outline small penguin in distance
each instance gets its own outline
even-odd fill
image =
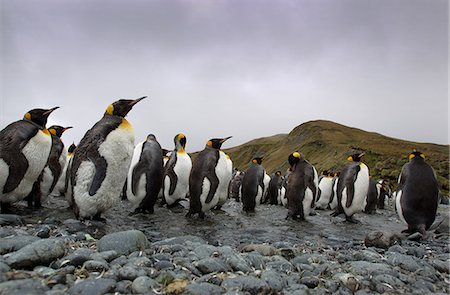
[[[105,221],[100,215],[116,204],[120,199],[120,195],[125,183],[134,148],[134,129],[125,117],[132,108],[146,97],[142,97],[134,100],[128,99],[121,99],[109,105],[103,116],[84,136],[75,150],[70,171],[70,194],[73,200],[73,207],[75,215],[78,219],[89,219]]]
[[[245,172],[245,174],[242,180],[241,189],[241,199],[244,212],[254,212],[256,205],[260,205],[264,192],[265,188],[264,181],[265,171],[262,165],[263,158],[257,156],[252,159],[252,163],[249,168]]]
[[[280,197],[282,184],[281,171],[276,171],[271,178],[271,179],[268,186],[268,193],[267,197],[268,199],[268,203],[272,205],[277,205],[279,197]]]
[[[23,200],[30,193],[35,183],[46,164],[51,150],[52,142],[50,133],[46,128],[47,119],[52,112],[59,107],[55,107],[50,109],[34,109],[27,112],[22,120],[17,121],[10,124],[0,131],[0,194],[1,212],[5,213],[9,212],[9,204]]]
[[[154,134],[151,134],[147,136],[146,140],[136,145],[127,178],[127,198],[133,205],[136,213],[154,213],[154,204],[155,204],[162,185],[163,175],[163,152]]]
[[[291,167],[292,172],[289,176],[289,180],[287,184],[286,192],[286,196],[288,200],[288,213],[287,218],[291,217],[295,220],[305,220],[305,217],[310,215],[311,211],[314,207],[316,197],[318,189],[318,175],[316,169],[307,161],[304,158],[299,152],[295,152],[289,155],[288,161]]]
[[[333,190],[333,178],[331,175],[330,171],[326,170],[325,170],[319,178],[318,189],[317,199],[316,204],[316,208],[318,209],[322,209],[324,210],[328,208]]]
[[[378,197],[380,193],[381,186],[379,185],[377,181],[370,177],[369,180],[369,186],[367,194],[366,205],[364,209],[364,212],[368,214],[375,214]]]
[[[175,148],[171,153],[164,169],[163,184],[162,188],[163,202],[169,206],[171,206],[181,201],[186,200],[189,186],[189,177],[192,167],[192,162],[190,156],[186,153],[185,148],[187,139],[185,135],[180,133],[175,136],[174,139]]]
[[[409,227],[402,232],[412,234],[418,233],[423,236],[426,236],[426,232],[435,220],[439,199],[439,193],[438,184],[434,170],[425,160],[425,154],[415,150],[409,155],[409,162],[402,167],[398,182],[398,188],[395,201],[396,205],[396,210],[400,219]]]
[[[72,209],[72,200],[70,192],[68,195],[68,190],[70,183],[70,174],[71,166],[73,158],[74,150],[75,152],[76,147],[75,143],[72,143],[69,147],[67,151],[67,162],[65,170],[65,181],[64,192],[65,198],[69,205],[69,209]]]
[[[340,173],[337,186],[337,202],[338,200],[337,208],[331,216],[337,216],[341,214],[345,214],[346,221],[353,223],[358,223],[358,221],[353,218],[353,214],[364,211],[367,201],[367,194],[369,187],[369,169],[361,160],[365,153],[359,153],[349,156],[347,160],[350,161],[342,170]]]
[[[227,196],[228,190],[228,184],[230,180],[232,172],[229,168],[229,164],[227,162],[226,154],[220,150],[223,143],[232,137],[231,136],[224,138],[215,138],[208,141],[204,149],[200,152],[195,160],[194,160],[189,178],[189,189],[190,207],[187,215],[188,217],[198,213],[199,216],[202,220],[205,216],[205,212],[216,206],[223,195]]]

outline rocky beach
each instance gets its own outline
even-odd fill
[[[406,227],[398,219],[390,204],[374,215],[356,214],[359,224],[349,224],[342,218],[332,218],[329,211],[317,211],[317,215],[308,217],[304,223],[285,219],[288,211],[282,206],[260,205],[255,214],[243,214],[240,203],[230,200],[221,211],[208,212],[205,220],[185,217],[186,210],[182,208],[171,209],[156,206],[154,215],[132,214],[128,201],[123,201],[105,215],[106,223],[75,220],[64,199],[51,197],[41,210],[33,212],[26,209],[24,203],[15,205],[16,215],[0,215],[0,294],[241,294],[448,294],[450,281],[449,230],[448,226],[449,206],[440,205],[435,224],[425,240],[417,241],[408,240],[399,233]]]

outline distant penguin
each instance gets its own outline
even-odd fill
[[[400,219],[408,225],[408,229],[402,231],[411,234],[417,232],[425,236],[427,231],[435,220],[439,199],[439,194],[438,183],[433,168],[425,161],[425,157],[423,153],[414,150],[409,156],[409,162],[403,166],[398,182],[398,190],[396,196],[396,209]]]
[[[315,204],[317,209],[322,209],[324,210],[328,208],[333,190],[333,178],[328,170],[324,171],[319,179],[318,187],[318,191],[316,204]]]
[[[263,182],[264,184],[264,189],[263,196],[261,202],[262,203],[267,203],[268,201],[267,197],[268,195],[268,191],[269,185],[271,178],[265,171],[264,176]]]
[[[189,188],[189,177],[192,166],[192,162],[190,156],[185,152],[186,140],[185,134],[177,134],[174,138],[175,149],[171,153],[168,161],[165,166],[163,181],[163,202],[170,206],[182,200],[187,200],[186,198]]]
[[[361,160],[365,153],[350,155],[347,160],[352,161],[344,167],[339,176],[337,188],[337,194],[338,206],[332,216],[337,216],[344,213],[347,221],[354,223],[358,222],[351,217],[356,213],[361,212],[365,209],[367,201],[367,194],[369,187],[369,169]]]
[[[198,213],[200,218],[205,218],[205,212],[216,206],[221,198],[227,195],[228,185],[232,172],[229,168],[229,165],[225,153],[220,150],[223,143],[232,136],[224,138],[217,138],[209,140],[206,145],[204,150],[201,151],[193,163],[191,172],[189,178],[189,189],[190,207],[187,216],[190,216]]]
[[[146,140],[136,145],[127,178],[127,199],[131,202],[136,213],[140,212],[145,213],[154,213],[154,204],[155,204],[162,185],[163,175],[163,152],[159,143],[154,135],[152,134],[147,136]]]
[[[378,181],[380,188],[379,196],[378,194],[377,207],[379,209],[384,209],[386,196],[387,197],[390,198],[390,188],[388,184],[383,180]]]
[[[367,195],[366,205],[364,209],[364,212],[368,214],[375,214],[378,196],[380,192],[380,187],[376,180],[370,177],[369,182],[369,186],[368,190]]]
[[[262,157],[253,157],[251,166],[246,170],[242,181],[241,192],[243,208],[244,212],[254,212],[256,205],[262,204],[261,203],[265,187],[264,184],[265,170],[261,164],[263,159]]]
[[[0,132],[0,194],[1,212],[5,213],[9,211],[9,204],[23,200],[31,191],[35,182],[46,165],[50,152],[52,144],[51,136],[46,127],[48,117],[57,107],[50,109],[35,109],[31,110],[25,114],[23,119],[10,124]]]
[[[245,174],[245,172],[241,171],[237,171],[231,181],[230,186],[230,198],[234,198],[237,202],[240,202],[240,195],[242,180]]]
[[[66,200],[69,204],[69,208],[72,208],[73,200],[72,201],[71,191],[69,190],[70,182],[70,172],[72,164],[73,156],[76,146],[73,142],[69,147],[68,149],[67,158],[65,172],[65,185],[64,192]]]
[[[227,173],[226,174],[223,178],[224,179],[220,181],[218,191],[220,191],[218,204],[216,205],[215,209],[220,210],[223,205],[225,204],[228,199],[229,193],[229,188],[233,172],[233,164],[231,159],[230,156],[225,154],[227,168],[226,169]],[[222,151],[220,151],[220,153],[225,153]]]
[[[29,207],[34,206],[34,208],[41,208],[41,202],[45,201],[50,194],[54,191],[61,177],[65,177],[65,173],[64,169],[66,165],[67,157],[67,151],[61,139],[62,134],[67,130],[73,127],[63,127],[58,125],[54,125],[48,128],[52,138],[52,147],[45,167],[41,173],[38,179],[35,183],[28,199],[28,203]],[[60,187],[57,188],[59,191]]]
[[[73,207],[76,217],[80,219],[91,219],[105,221],[100,215],[120,201],[120,195],[126,180],[134,149],[134,129],[125,118],[131,108],[146,97],[142,97],[135,100],[121,99],[109,105],[101,120],[96,123],[84,136],[75,150],[70,173],[70,188],[73,201]]]
[[[332,190],[329,203],[329,207],[328,209],[334,210],[338,207],[337,192],[338,183],[340,172],[335,172],[333,177],[332,180]]]
[[[278,197],[279,199],[281,193],[282,183],[281,171],[276,171],[271,178],[271,179],[268,186],[268,196],[267,196],[269,204],[276,205],[278,204]]]
[[[318,188],[318,175],[316,169],[307,161],[304,158],[299,152],[294,152],[289,156],[288,161],[291,167],[292,172],[289,176],[286,192],[286,196],[288,200],[288,217],[291,217],[295,220],[305,220],[305,217],[310,215],[311,210],[314,206]]]

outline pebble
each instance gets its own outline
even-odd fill
[[[186,286],[185,293],[189,295],[219,295],[224,293],[224,289],[221,287],[213,284],[207,283],[194,283]]]
[[[24,236],[11,236],[3,238],[0,239],[0,254],[3,254],[2,255],[7,253],[16,251],[40,239],[39,237],[26,235]]]
[[[116,251],[119,255],[127,255],[135,251],[140,251],[146,249],[149,243],[145,235],[141,231],[137,230],[129,230],[127,231],[117,232],[105,235],[97,243],[97,248],[99,252],[105,251],[112,250]]]
[[[148,293],[152,291],[152,289],[157,287],[157,285],[156,281],[147,276],[140,276],[135,279],[132,284],[131,288],[133,292],[133,293],[150,294]]]
[[[75,284],[68,290],[67,294],[72,295],[102,295],[108,293],[113,292],[116,284],[115,280],[110,279],[100,278],[98,279],[89,279],[79,282]]]

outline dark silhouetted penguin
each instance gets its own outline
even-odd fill
[[[250,166],[245,172],[242,182],[241,193],[243,208],[244,212],[254,212],[256,205],[262,204],[261,203],[265,187],[264,182],[265,170],[261,164],[263,159],[262,157],[254,157]]]
[[[169,206],[171,206],[178,202],[186,200],[189,187],[189,177],[192,167],[192,162],[190,156],[185,152],[186,140],[185,134],[177,134],[174,138],[175,148],[171,153],[168,161],[165,166],[163,181],[163,203],[165,203]]]
[[[199,153],[192,166],[192,169],[189,178],[189,187],[190,207],[187,216],[190,216],[198,213],[200,218],[205,218],[205,212],[216,206],[219,200],[223,195],[227,196],[228,184],[232,173],[227,162],[226,154],[222,151],[220,149],[223,143],[231,137],[225,138],[217,138],[209,140],[206,145],[204,150]]]
[[[292,172],[289,176],[286,192],[286,196],[288,200],[288,214],[287,218],[291,217],[295,220],[305,220],[305,217],[310,215],[311,210],[314,206],[318,188],[318,175],[314,166],[304,159],[299,152],[294,152],[289,156],[288,161],[291,167]]]
[[[378,197],[380,190],[381,186],[379,185],[377,181],[370,177],[369,182],[369,186],[367,194],[366,205],[364,209],[364,212],[368,214],[375,214]]]
[[[54,191],[58,182],[65,172],[64,169],[66,165],[67,157],[67,151],[61,139],[62,134],[67,130],[73,127],[64,127],[57,125],[53,125],[47,129],[50,132],[52,140],[52,147],[45,167],[38,178],[33,187],[33,189],[28,198],[28,203],[29,207],[40,208],[41,206],[41,202],[45,201],[50,194]]]
[[[267,199],[268,197],[268,203],[273,205],[277,205],[281,193],[282,183],[281,171],[276,171],[272,176],[268,186],[268,194]]]
[[[367,193],[369,188],[369,169],[365,164],[360,161],[364,154],[365,153],[350,155],[347,160],[352,161],[344,167],[339,176],[337,187],[337,198],[338,204],[337,209],[331,216],[337,216],[344,213],[347,221],[354,223],[358,222],[351,217],[356,213],[361,212],[365,209]]]
[[[101,120],[96,123],[84,136],[75,150],[70,173],[71,177],[71,185],[70,189],[73,200],[73,207],[76,217],[80,219],[91,219],[104,221],[101,214],[116,204],[120,199],[120,195],[124,186],[134,149],[134,129],[125,117],[135,104],[146,97],[143,97],[135,100],[121,99],[108,106]]]
[[[64,191],[65,197],[69,205],[69,208],[72,209],[73,199],[72,201],[71,193],[68,193],[68,192],[70,185],[70,173],[73,157],[74,152],[76,148],[76,146],[73,142],[69,147],[67,152],[67,162],[65,170],[65,186]]]
[[[154,134],[148,135],[146,140],[136,145],[127,178],[127,198],[132,203],[136,213],[154,213],[154,204],[155,204],[162,185],[163,175],[163,152]]]
[[[430,165],[426,163],[424,154],[414,150],[409,156],[409,162],[403,166],[398,182],[398,188],[396,196],[396,209],[400,219],[409,226],[404,232],[412,234],[417,232],[425,236],[427,231],[435,220],[439,199],[438,183],[433,169]]]
[[[231,181],[230,186],[230,198],[234,198],[237,202],[240,202],[241,187],[243,176],[244,178],[245,172],[241,171],[237,171]]]
[[[329,205],[328,209],[335,210],[338,206],[337,193],[337,189],[340,172],[339,171],[334,173],[333,172],[332,185],[332,190],[330,198]]]
[[[0,195],[1,211],[4,213],[9,211],[9,204],[23,200],[31,191],[35,182],[46,165],[50,152],[52,144],[51,136],[46,127],[48,117],[57,107],[50,109],[35,109],[31,110],[25,114],[23,119],[10,124],[0,132]]]

